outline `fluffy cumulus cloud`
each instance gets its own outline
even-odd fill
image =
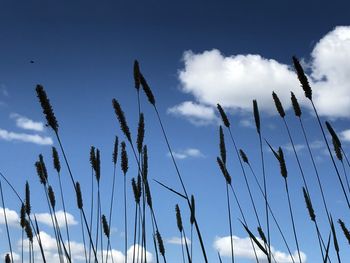
[[[227,109],[233,111],[252,112],[252,99],[257,99],[260,111],[271,113],[276,113],[275,107],[270,94],[275,91],[286,109],[291,108],[290,97],[290,91],[294,92],[302,105],[310,108],[310,104],[305,98],[295,73],[291,65],[284,64],[270,58],[265,58],[257,54],[238,55],[224,56],[217,48],[199,53],[195,53],[191,51],[186,51],[183,56],[184,66],[179,72],[179,80],[183,92],[193,95],[195,102],[187,102],[173,107],[172,109],[182,109],[176,111],[177,114],[189,118],[192,122],[193,112],[193,104],[197,109],[204,107],[208,113],[210,108],[214,109],[218,102]],[[331,117],[350,117],[350,76],[347,72],[350,72],[350,26],[342,26],[334,29],[317,42],[311,54],[311,59],[307,62],[310,70],[309,79],[313,89],[313,99],[321,115]],[[215,118],[211,114],[205,114],[203,120]],[[201,117],[199,113],[196,117],[198,122]]]
[[[5,213],[3,207],[0,207],[0,225],[3,224],[5,224],[5,214],[6,214],[7,223],[12,226],[19,226],[19,216],[17,212],[13,210],[6,208],[5,209]]]
[[[36,214],[37,221],[46,225],[51,226],[52,226],[52,224],[51,217],[49,213],[36,213],[35,216]],[[55,213],[56,215],[57,221],[60,227],[66,226],[65,225],[65,215],[63,211],[61,210],[60,210]],[[66,213],[67,223],[69,225],[77,225],[78,223],[75,219],[73,215],[69,213]]]
[[[39,131],[40,132],[44,130],[44,124],[41,122],[37,122],[30,119],[24,116],[20,115],[16,113],[12,113],[11,115],[10,113],[10,118],[14,119],[16,123],[16,126],[23,129],[35,131]]]
[[[349,129],[342,131],[340,134],[340,136],[343,141],[350,142],[350,129]]]
[[[32,143],[40,145],[52,145],[53,141],[51,137],[43,136],[36,134],[18,133],[9,131],[4,129],[0,129],[0,139],[7,141],[26,142]]]
[[[172,153],[175,159],[179,159],[194,158],[203,158],[204,156],[204,154],[198,149],[192,148],[188,148],[184,150],[174,151]],[[171,156],[169,152],[168,154],[169,158]]]
[[[255,256],[254,251],[249,238],[248,237],[244,238],[236,237],[238,236],[233,236],[234,248],[236,257],[237,257],[255,260]],[[224,237],[217,237],[214,242],[214,248],[219,252],[221,256],[226,257],[231,257],[231,243],[229,235]],[[292,263],[293,261],[290,255],[286,253],[277,250],[271,246],[271,250],[277,262],[282,263]],[[265,254],[254,244],[257,254],[259,262],[267,262]],[[302,251],[301,256],[302,262],[306,262],[307,257]],[[298,258],[297,252],[294,252],[292,256],[293,256],[294,260]],[[260,241],[258,242],[264,243],[260,238],[256,238]]]

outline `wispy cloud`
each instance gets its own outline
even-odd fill
[[[2,129],[0,129],[0,139],[8,141],[28,142],[40,145],[52,145],[53,143],[53,141],[51,137],[43,136],[36,134],[18,133],[9,131]]]
[[[203,158],[204,156],[204,154],[198,149],[192,148],[188,148],[184,150],[174,151],[172,152],[174,157],[174,158],[178,159],[195,158]],[[170,153],[166,154],[170,157],[171,156]]]
[[[30,119],[26,117],[16,113],[11,113],[10,116],[10,118],[14,119],[17,127],[28,130],[36,131],[40,132],[44,130],[44,124],[41,122],[37,122]]]
[[[253,248],[250,241],[249,237],[241,238],[237,236],[233,236],[234,246],[235,252],[235,256],[248,259],[254,260],[255,256]],[[217,237],[214,242],[214,248],[219,252],[221,256],[226,257],[231,257],[231,240],[229,235],[224,237]],[[277,250],[271,245],[271,250],[277,262],[282,263],[291,263],[294,261],[289,254]],[[266,262],[266,255],[254,244],[259,262]],[[301,256],[302,262],[306,262],[306,255],[301,250]],[[297,250],[293,254],[293,258],[297,258]],[[257,237],[257,238],[262,245],[263,241]]]
[[[300,152],[306,148],[306,145],[302,144],[294,144],[295,151],[298,153],[299,152]],[[288,143],[283,146],[281,147],[283,148],[287,151],[291,153],[293,153],[294,152],[293,147],[291,143]]]
[[[166,242],[170,244],[179,245],[185,244],[185,239],[183,236],[182,238],[178,237],[173,237],[166,240]],[[191,244],[190,238],[189,240],[186,236],[186,240],[187,244]]]

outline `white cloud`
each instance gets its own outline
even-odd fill
[[[293,147],[291,143],[286,143],[288,144],[285,144],[282,148],[286,150],[291,153],[294,153]],[[297,153],[305,149],[307,147],[303,144],[294,144],[295,149]]]
[[[290,91],[294,92],[300,104],[309,109],[310,104],[305,97],[296,75],[291,65],[281,63],[273,59],[265,58],[257,54],[238,55],[224,56],[217,48],[199,53],[188,51],[183,54],[184,67],[180,70],[178,75],[182,91],[193,95],[196,106],[215,107],[218,102],[229,111],[242,112],[252,112],[252,99],[257,99],[260,111],[270,113],[277,113],[271,95],[272,91],[276,92],[286,110],[291,109],[290,96]],[[311,54],[311,60],[305,62],[307,65],[306,70],[310,72],[309,80],[313,89],[313,99],[320,114],[329,117],[350,117],[350,73],[350,26],[337,27],[318,41]]]
[[[16,113],[11,113],[10,116],[10,118],[14,119],[17,127],[28,130],[38,131],[40,132],[44,130],[44,124],[41,122],[37,122],[30,119],[24,116],[20,115]]]
[[[5,211],[8,224],[12,226],[19,226],[19,216],[17,212],[13,210],[11,210],[7,208],[5,208]],[[5,220],[4,211],[3,207],[0,207],[0,225],[3,224],[5,224]]]
[[[177,245],[183,245],[181,244],[185,245],[185,239],[183,236],[182,238],[178,237],[173,237],[168,239],[167,238],[167,243]],[[186,241],[188,245],[191,244],[190,238],[189,240],[186,236]]]
[[[53,226],[52,225],[51,217],[49,213],[37,213],[35,214],[38,222],[45,224],[49,226]],[[55,212],[57,220],[57,221],[60,227],[61,227],[65,226],[65,222],[64,211],[60,210]],[[67,221],[68,225],[77,225],[78,223],[75,219],[73,215],[69,213],[66,213]]]
[[[248,128],[254,128],[255,126],[255,124],[254,124],[252,119],[241,119],[239,122],[240,126]]]
[[[212,107],[206,106],[189,101],[186,101],[178,105],[172,107],[168,109],[168,113],[172,114],[176,116],[182,116],[186,118],[192,123],[199,126],[211,124],[218,120],[217,116],[215,114],[215,109]]]
[[[342,131],[340,134],[340,136],[343,141],[350,142],[350,129],[349,129]]]
[[[53,141],[51,137],[41,136],[37,134],[33,134],[19,133],[12,132],[2,129],[0,129],[0,139],[2,139],[8,141],[13,141],[28,142],[40,145],[52,145],[53,143]]]
[[[200,150],[193,148],[188,148],[188,149],[177,151],[172,151],[174,158],[178,159],[195,158],[203,158],[204,156],[204,155]],[[169,152],[168,155],[169,156],[171,156]]]
[[[248,237],[244,238],[236,237],[238,236],[233,236],[235,256],[248,259],[255,259],[254,251],[249,238]],[[221,256],[231,257],[231,243],[230,236],[226,236],[224,237],[217,237],[214,242],[214,248],[219,252]],[[293,261],[289,254],[277,250],[271,245],[271,250],[277,262],[282,263],[292,263]],[[254,246],[256,250],[259,262],[266,262],[266,255],[259,249],[254,242]],[[306,255],[301,250],[301,256],[302,262],[306,262]],[[293,258],[296,259],[298,258],[297,251],[293,253]],[[259,238],[257,238],[262,245],[263,241]]]

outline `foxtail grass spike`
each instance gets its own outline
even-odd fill
[[[37,172],[38,175],[40,180],[40,183],[44,185],[46,184],[46,179],[43,174],[42,167],[39,161],[38,161],[34,163],[36,164],[35,165]]]
[[[335,154],[339,161],[343,161],[343,158],[342,151],[339,145],[334,138],[332,138],[332,142],[334,149]]]
[[[101,172],[100,154],[100,153],[99,149],[96,149],[96,157],[95,161],[96,159],[95,164],[96,162],[95,169],[95,173],[96,179],[98,183],[100,182]]]
[[[332,217],[331,218],[331,229],[333,237],[333,239],[334,247],[337,253],[339,253],[339,246],[337,238],[335,229]]]
[[[25,220],[25,225],[24,229],[26,233],[27,237],[32,244],[33,241],[33,234],[32,229],[28,220]]]
[[[142,193],[142,181],[141,176],[139,173],[137,177],[137,182],[136,186],[137,186],[138,199],[140,202],[140,200]]]
[[[124,176],[125,176],[128,170],[128,158],[126,150],[126,145],[124,141],[121,144],[121,168],[124,174]]]
[[[132,179],[132,187],[134,195],[135,203],[139,204],[140,200],[139,188],[137,184],[135,179],[133,177]]]
[[[226,149],[224,135],[223,130],[221,124],[220,126],[219,132],[220,134],[220,152],[221,160],[222,160],[225,165],[226,163]]]
[[[280,146],[278,150],[279,160],[280,166],[280,170],[282,177],[287,178],[287,169],[284,156],[283,152]]]
[[[261,227],[259,227],[257,228],[260,238],[265,242],[263,243],[267,243],[267,240],[265,235]]]
[[[140,88],[140,73],[139,64],[137,60],[134,60],[133,72],[135,85],[135,87],[138,91]]]
[[[115,136],[114,148],[113,150],[112,159],[115,166],[117,162],[118,152],[118,138],[119,137]]]
[[[143,157],[142,170],[143,174],[142,172],[143,180],[146,181],[147,181],[148,173],[148,156],[147,145],[144,145],[143,150]]]
[[[165,253],[165,250],[163,241],[161,236],[158,230],[156,233],[156,235],[158,243],[159,250],[160,254],[164,257]]]
[[[247,156],[243,150],[241,149],[240,148],[239,152],[243,162],[247,163],[248,165],[249,163],[249,161]]]
[[[176,214],[177,226],[179,230],[179,232],[182,232],[183,228],[181,213],[180,209],[178,205],[179,204],[176,204],[175,209]]]
[[[146,199],[147,203],[151,210],[153,209],[152,200],[151,194],[148,181],[145,181],[145,189]]]
[[[55,197],[54,192],[51,186],[49,186],[48,189],[48,194],[50,202],[51,205],[54,210],[55,208],[56,201]]]
[[[25,211],[27,215],[30,215],[31,211],[30,190],[29,184],[27,180],[25,186]]]
[[[228,128],[230,127],[230,123],[225,112],[219,103],[218,105],[217,103],[217,108],[220,114],[222,120],[225,126]]]
[[[273,92],[272,95],[276,108],[280,116],[283,118],[285,117],[285,113],[284,109],[280,100],[275,92]]]
[[[20,225],[23,230],[25,226],[26,214],[26,207],[24,203],[22,203],[20,211]]]
[[[102,218],[102,224],[104,233],[108,239],[110,236],[110,231],[108,223],[105,215],[103,213]]]
[[[190,222],[192,226],[195,220],[195,200],[193,195],[191,195],[191,209]]]
[[[261,131],[260,128],[260,118],[258,106],[257,102],[254,98],[253,103],[253,110],[254,116],[257,132],[259,135]]]
[[[340,147],[342,147],[341,141],[340,140],[336,133],[329,122],[327,120],[325,123],[328,130],[330,134],[335,141],[339,146]]]
[[[144,116],[143,113],[140,113],[139,118],[138,128],[137,139],[137,148],[139,153],[141,153],[142,152],[144,136],[145,132]]]
[[[96,147],[92,146],[90,148],[90,161],[91,167],[94,171],[96,167],[96,159],[95,148]]]
[[[150,103],[154,106],[155,106],[155,99],[153,94],[146,80],[142,74],[140,72],[140,82],[145,93]]]
[[[308,80],[300,63],[298,59],[294,56],[292,57],[293,61],[294,67],[297,73],[298,78],[303,89],[305,93],[305,95],[308,99],[312,100],[312,90],[309,84]]]
[[[52,147],[52,151],[53,161],[54,167],[57,172],[60,173],[61,167],[58,153],[56,148],[54,147]]]
[[[315,222],[316,220],[316,215],[315,215],[311,200],[305,188],[304,187],[302,188],[305,201],[307,209],[309,213],[310,219]]]
[[[302,114],[300,106],[297,99],[294,94],[295,93],[291,92],[291,100],[292,104],[295,114],[297,117],[301,117]]]
[[[132,142],[131,137],[130,131],[126,121],[125,115],[119,103],[116,99],[113,99],[112,102],[113,107],[115,111],[115,113],[120,124],[121,129],[124,134],[130,143]]]
[[[80,183],[78,182],[76,182],[76,191],[77,205],[79,209],[82,209],[83,207],[83,203],[82,194],[80,186]]]
[[[7,253],[5,257],[5,263],[11,263],[10,255]]]
[[[350,233],[349,231],[345,225],[345,223],[340,219],[339,218],[338,223],[339,223],[342,230],[344,234],[344,235],[346,238],[349,244],[350,244]]]
[[[59,126],[56,118],[53,111],[52,107],[45,91],[42,85],[38,84],[36,87],[37,96],[39,100],[48,124],[56,133],[58,132],[58,128]]]
[[[231,185],[231,177],[228,172],[225,165],[219,157],[217,157],[217,161],[221,171],[227,183],[227,184]]]

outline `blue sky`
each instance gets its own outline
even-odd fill
[[[32,189],[33,211],[38,214],[47,212],[47,208],[34,166],[39,154],[43,154],[48,166],[52,184],[57,188],[57,178],[51,163],[51,145],[58,146],[54,134],[47,127],[34,91],[37,83],[44,85],[53,105],[60,127],[60,133],[75,175],[82,185],[84,195],[89,196],[90,170],[89,151],[91,144],[101,149],[102,163],[102,187],[106,203],[109,199],[113,167],[111,157],[115,135],[124,140],[111,104],[112,98],[120,100],[135,139],[137,123],[137,101],[132,72],[134,58],[138,59],[143,73],[151,87],[189,192],[196,196],[198,216],[210,262],[217,262],[217,248],[223,255],[223,262],[230,262],[227,244],[222,238],[229,235],[225,195],[225,183],[217,165],[219,120],[215,105],[220,102],[229,114],[235,139],[239,147],[245,150],[253,166],[261,178],[258,142],[252,115],[252,100],[257,99],[261,112],[263,135],[275,147],[282,146],[285,151],[297,227],[300,232],[300,245],[309,262],[319,262],[320,254],[315,249],[315,232],[307,214],[301,190],[302,183],[295,159],[281,120],[276,114],[271,95],[273,89],[279,96],[287,111],[287,116],[303,167],[312,187],[310,192],[325,238],[329,232],[313,171],[299,125],[289,102],[291,89],[302,104],[304,122],[326,190],[327,200],[336,219],[343,218],[348,225],[346,205],[315,119],[292,68],[291,55],[297,55],[306,69],[313,87],[315,103],[323,120],[330,120],[342,139],[345,150],[349,150],[350,134],[349,120],[350,104],[350,30],[348,14],[349,4],[345,1],[263,1],[193,1],[189,2],[133,1],[63,1],[52,3],[41,1],[1,1],[0,6],[0,150],[1,164],[0,169],[22,194],[25,181],[29,181]],[[181,189],[152,108],[142,93],[141,101],[146,123],[146,140],[150,155],[150,178],[159,180],[176,189]],[[178,262],[182,247],[169,242],[178,236],[174,208],[178,202],[187,220],[188,216],[185,202],[151,182],[154,204],[170,263]],[[281,222],[289,222],[286,199],[277,161],[264,145],[271,204]],[[253,214],[238,162],[227,133],[228,167],[233,179],[233,183],[248,216]],[[123,251],[122,188],[122,173],[117,169],[117,195],[112,239],[116,250]],[[68,212],[73,216],[71,230],[74,241],[81,242],[79,216],[66,168],[61,172],[67,183]],[[232,207],[234,222],[234,235],[238,237],[237,246],[241,243],[236,262],[254,262],[250,257],[251,251],[244,248],[246,235],[238,221],[238,210],[235,203]],[[6,207],[17,212],[20,206],[12,192],[5,188]],[[0,254],[8,251],[3,223],[0,219]],[[272,235],[272,245],[284,254],[286,250],[274,228]],[[337,227],[343,259],[350,257],[343,235]],[[127,176],[129,180],[137,174],[136,164],[130,153],[130,170]],[[15,245],[20,237],[20,230],[14,223],[10,229]],[[291,247],[295,250],[290,224],[285,224],[285,231]],[[246,170],[257,201],[262,201],[250,173]],[[202,262],[198,242],[194,241],[195,262]],[[52,227],[45,225],[45,217],[40,224],[47,234],[52,235]],[[255,217],[246,217],[255,230]],[[129,214],[133,215],[134,203],[130,201]],[[259,204],[259,211],[263,215],[263,203]],[[133,199],[130,186],[127,198]],[[15,223],[17,214],[11,213]],[[186,222],[187,234],[191,230]]]

